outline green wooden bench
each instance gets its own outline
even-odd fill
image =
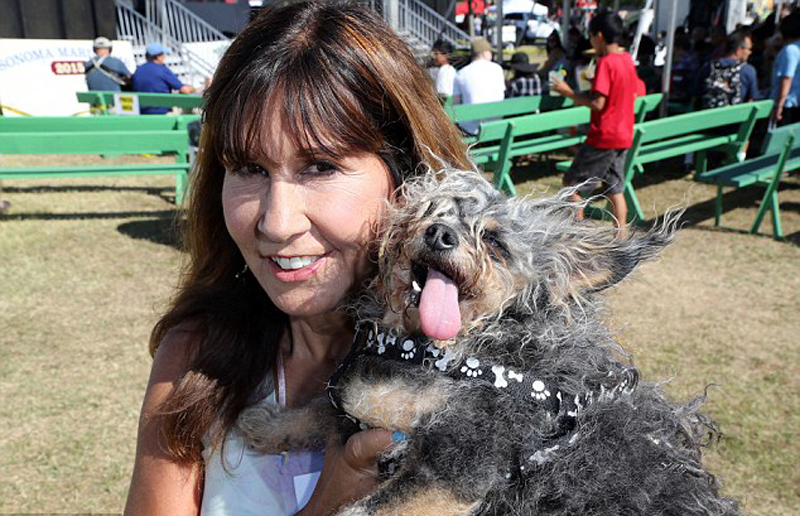
[[[76,92],[78,102],[90,103],[93,107],[98,109],[101,114],[109,114],[109,112],[114,106],[114,94],[133,95],[138,97],[140,107],[165,107],[169,108],[176,107],[183,109],[188,109],[201,108],[203,104],[202,96],[191,94],[174,94],[131,92],[97,91],[89,91],[85,92]]]
[[[516,190],[510,176],[514,158],[539,153],[545,153],[579,144],[585,140],[585,134],[556,133],[557,130],[590,123],[590,110],[586,107],[572,107],[554,111],[493,121],[483,122],[476,142],[467,142],[477,144],[470,149],[470,155],[474,162],[492,168],[494,172],[494,183],[497,188],[509,195],[516,195]],[[656,109],[662,98],[661,93],[635,99],[635,121],[643,121],[647,114]]]
[[[767,210],[771,211],[774,238],[780,239],[784,237],[781,225],[778,198],[778,186],[783,172],[800,168],[800,123],[775,128],[768,135],[764,143],[764,151],[761,156],[750,160],[721,167],[696,176],[697,181],[717,185],[717,192],[715,204],[715,226],[719,226],[723,207],[722,199],[724,187],[740,188],[750,186],[761,186],[766,188],[750,232],[756,234]]]
[[[632,145],[626,159],[624,174],[625,179],[624,192],[628,208],[628,222],[643,223],[645,218],[632,184],[635,173],[643,173],[645,164],[695,152],[696,175],[705,174],[707,166],[707,151],[718,150],[725,152],[727,163],[735,161],[737,153],[743,149],[757,120],[768,117],[772,108],[772,100],[761,101],[688,113],[640,123],[635,126]],[[608,212],[595,210],[588,206],[586,212],[590,216],[606,216]],[[557,168],[561,171],[566,171],[571,164],[571,160],[557,163]],[[732,127],[731,133],[719,133],[719,128]]]
[[[510,98],[501,101],[475,104],[445,104],[445,110],[455,123],[491,118],[499,118],[529,114],[557,109],[565,108],[573,106],[573,101],[560,96],[541,95]]]
[[[83,177],[137,175],[174,175],[176,182],[176,204],[182,201],[186,186],[189,168],[189,141],[186,124],[197,116],[169,117],[16,117],[0,118],[0,156],[12,154],[39,155],[70,154],[86,155],[119,154],[175,154],[175,163],[111,165],[67,166],[0,166],[0,179],[18,179],[64,177]]]

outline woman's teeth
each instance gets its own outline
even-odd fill
[[[289,258],[279,257],[270,257],[282,270],[294,270],[303,268],[318,260],[322,256],[304,256],[302,257],[293,257]]]

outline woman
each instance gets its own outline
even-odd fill
[[[303,3],[261,13],[232,44],[221,61],[207,95],[201,146],[188,207],[185,241],[189,257],[177,296],[150,336],[153,367],[142,410],[136,460],[125,514],[292,514],[311,497],[301,514],[327,515],[376,487],[375,457],[392,442],[386,430],[361,431],[341,446],[328,446],[320,474],[318,452],[260,457],[247,452],[231,429],[242,409],[257,402],[276,402],[299,407],[323,392],[327,379],[347,351],[353,336],[353,323],[341,308],[371,274],[370,245],[385,202],[406,175],[421,172],[431,155],[463,167],[469,167],[461,138],[442,110],[432,86],[404,43],[376,15],[357,5]]]

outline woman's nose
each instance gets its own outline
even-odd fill
[[[262,200],[262,208],[261,215],[258,225],[258,230],[273,242],[288,242],[294,237],[308,231],[310,223],[306,210],[306,203],[299,186],[291,183],[280,181],[273,181]]]

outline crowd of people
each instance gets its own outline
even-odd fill
[[[779,23],[775,22],[775,13],[748,26],[740,26],[728,34],[722,25],[714,25],[709,29],[699,26],[691,28],[681,27],[675,33],[670,81],[670,102],[689,110],[717,107],[771,97],[777,103],[774,118],[779,123],[796,122],[800,84],[794,84],[795,72],[800,55],[800,13],[784,7]],[[580,90],[589,89],[597,58],[587,35],[573,25],[563,39],[555,30],[545,42],[546,60],[540,64],[531,64],[527,53],[517,51],[510,60],[500,64],[509,71],[502,96],[498,92],[496,72],[480,79],[487,84],[475,84],[473,88],[494,92],[490,99],[479,95],[483,102],[519,96],[547,94],[549,87],[548,74],[554,70],[561,71],[568,84]],[[662,91],[666,35],[662,31],[655,39],[645,34],[641,38],[635,58],[637,75],[648,94]],[[452,45],[440,40],[434,46],[434,74],[438,93],[447,96],[453,96],[453,85],[460,75],[448,58],[453,51]],[[621,48],[631,48],[633,41],[633,27],[623,27],[619,40]],[[469,95],[462,95],[461,102],[469,102]],[[477,56],[473,45],[472,62]],[[466,67],[476,69],[473,62]],[[490,45],[479,42],[478,47]]]

